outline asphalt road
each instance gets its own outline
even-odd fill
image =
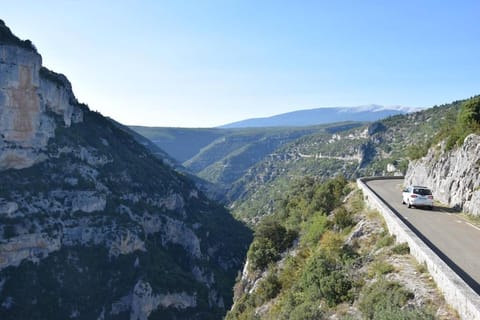
[[[415,229],[418,235],[455,271],[480,295],[480,228],[471,224],[457,214],[444,209],[435,208],[431,211],[427,209],[407,208],[407,206],[402,204],[402,192],[403,180],[395,179],[390,180],[377,180],[366,182],[370,187],[402,217],[405,222]]]

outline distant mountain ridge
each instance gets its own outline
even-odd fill
[[[420,110],[418,108],[414,108],[402,106],[385,106],[372,104],[363,106],[351,107],[332,107],[309,109],[294,111],[268,117],[254,118],[239,121],[220,126],[220,128],[237,128],[260,127],[300,126],[308,126],[345,121],[365,121],[367,122],[376,121],[390,116],[412,112]]]

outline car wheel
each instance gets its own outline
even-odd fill
[[[432,210],[433,210],[433,206],[429,206],[429,209]]]
[[[405,204],[405,202],[403,198],[402,199],[402,204]]]
[[[412,206],[409,201],[407,204],[408,208],[411,208]]]

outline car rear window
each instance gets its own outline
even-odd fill
[[[427,189],[415,188],[413,193],[421,195],[432,195],[431,190]]]

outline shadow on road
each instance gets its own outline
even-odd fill
[[[457,208],[452,208],[444,206],[435,206],[434,209],[436,211],[450,213],[457,213],[455,214],[461,213],[461,210]]]
[[[412,206],[413,209],[416,209],[426,211],[442,212],[456,214],[462,213],[460,212],[462,211],[456,208],[452,208],[444,206],[433,206],[433,208],[431,209],[427,207],[421,206],[415,207],[417,206]]]

